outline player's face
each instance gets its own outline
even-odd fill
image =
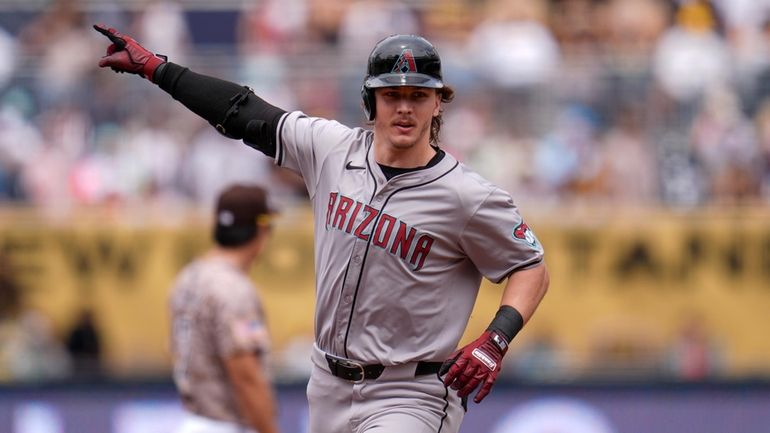
[[[375,90],[376,107],[375,132],[378,138],[398,149],[405,149],[421,145],[428,145],[432,118],[440,113],[440,99],[435,89],[419,87],[402,86],[381,88]]]

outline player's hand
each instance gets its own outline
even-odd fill
[[[155,71],[162,63],[166,62],[166,58],[155,54],[142,47],[138,42],[129,36],[124,35],[113,29],[100,24],[95,24],[94,29],[106,36],[112,43],[107,47],[106,55],[102,57],[98,63],[100,67],[109,67],[118,72],[125,72],[137,74],[143,76],[153,82],[153,76]]]
[[[501,368],[502,360],[508,348],[508,343],[503,336],[494,331],[487,330],[479,338],[455,352],[442,366],[439,375],[445,375],[444,384],[458,391],[458,397],[465,398],[481,385],[480,389],[474,397],[474,402],[480,403],[490,391]]]

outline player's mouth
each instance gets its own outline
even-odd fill
[[[413,130],[415,126],[414,122],[413,122],[406,120],[400,120],[395,122],[394,121],[393,125],[398,132],[403,134],[407,134]]]

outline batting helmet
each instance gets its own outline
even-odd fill
[[[438,53],[430,42],[422,37],[414,35],[392,35],[378,42],[373,49],[368,59],[367,72],[361,91],[365,113],[368,120],[372,121],[375,117],[375,102],[373,89],[382,87],[407,86],[434,88],[438,89],[444,87],[441,69],[441,63]]]

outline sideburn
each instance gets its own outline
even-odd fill
[[[432,146],[438,147],[439,143],[439,139],[440,131],[443,121],[441,112],[438,116],[433,117],[431,121],[430,132],[430,136],[429,141]]]
[[[441,127],[443,123],[442,112],[443,114],[443,107],[437,116],[434,116],[431,121],[431,126],[429,142],[432,146],[439,147],[439,139]],[[442,103],[448,103],[453,100],[455,92],[450,86],[446,86],[437,90],[439,94]]]

